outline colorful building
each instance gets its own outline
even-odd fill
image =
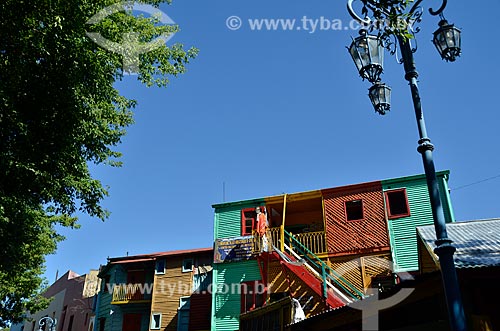
[[[185,331],[208,330],[210,326],[211,296],[209,292],[209,288],[212,281],[212,268],[213,252],[212,248],[174,251],[114,258],[108,259],[108,264],[100,268],[99,277],[103,280],[96,309],[96,331],[145,331],[149,330],[176,331]]]
[[[51,299],[49,306],[44,310],[28,315],[24,323],[13,325],[10,330],[21,331],[35,331],[39,330],[38,322],[43,317],[47,316],[53,319],[57,320],[56,330],[73,331],[93,331],[93,307],[94,297],[99,289],[99,280],[97,276],[98,270],[92,270],[87,274],[81,276],[70,270],[59,278],[44,292],[43,296]]]
[[[412,176],[339,187],[214,205],[215,212],[214,235],[214,281],[212,295],[212,311],[211,322],[212,330],[222,331],[231,330],[273,329],[276,325],[283,327],[283,321],[292,320],[302,310],[306,317],[359,300],[366,296],[370,287],[392,286],[397,280],[398,272],[412,272],[418,270],[418,258],[416,226],[431,225],[433,221],[425,175]],[[453,222],[454,218],[447,186],[449,171],[442,171],[437,174],[446,222]],[[269,227],[264,240],[257,232],[258,224],[257,207],[266,213]],[[270,308],[273,303],[280,309]]]

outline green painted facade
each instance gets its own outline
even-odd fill
[[[396,272],[411,271],[418,270],[418,257],[416,227],[420,226],[433,224],[433,218],[425,175],[420,175],[381,181],[382,185],[383,191],[405,188],[407,193],[408,201],[410,212],[410,216],[388,220],[388,227],[392,256]],[[437,172],[441,199],[446,222],[454,222],[454,216],[448,191],[447,182],[449,171]]]
[[[239,292],[239,284],[243,282],[250,281],[261,280],[260,270],[256,260],[250,260],[242,262],[234,262],[214,264],[214,284],[212,288],[212,317],[211,326],[213,331],[231,331],[239,329],[239,318],[241,307],[241,295]]]
[[[256,199],[252,200],[214,205],[215,211],[214,238],[215,239],[236,237],[241,235],[241,209],[254,208],[265,204],[265,199]]]
[[[241,307],[241,294],[235,290],[241,282],[252,281],[261,279],[260,270],[256,260],[250,260],[239,262],[230,262],[218,264],[214,264],[213,275],[212,298],[212,306],[211,329],[214,331],[231,331],[239,329],[239,318]],[[241,236],[241,209],[254,208],[265,204],[264,198],[252,200],[214,205],[215,211],[214,239],[229,238]]]

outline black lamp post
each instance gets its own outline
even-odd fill
[[[409,82],[419,134],[418,151],[422,156],[427,182],[436,234],[436,247],[435,251],[439,258],[451,330],[456,331],[466,331],[466,324],[457,276],[454,263],[453,256],[456,249],[448,237],[446,227],[442,203],[440,197],[433,158],[434,147],[428,137],[417,82],[418,74],[415,64],[413,55],[416,49],[411,47],[411,40],[409,36],[414,34],[413,24],[421,21],[423,11],[420,6],[423,0],[410,1],[400,0],[359,0],[362,4],[362,13],[366,18],[362,18],[353,10],[353,0],[348,0],[348,10],[352,17],[373,31],[378,30],[378,35],[370,35],[366,29],[360,30],[360,36],[356,38],[348,49],[362,78],[368,79],[373,85],[369,90],[369,97],[376,111],[383,115],[390,109],[390,88],[380,81],[380,76],[383,70],[383,55],[379,48],[386,48],[394,55],[398,44],[400,49],[405,71],[405,79]],[[443,0],[441,7],[436,11],[428,9],[432,16],[440,15],[441,19],[438,30],[434,34],[433,42],[442,58],[447,61],[452,62],[461,54],[460,30],[447,22],[442,14],[447,4],[447,0]],[[368,15],[369,11],[378,24],[374,26],[374,22]],[[383,27],[380,22],[387,23]]]

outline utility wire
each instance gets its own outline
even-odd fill
[[[498,175],[484,179],[468,184],[464,185],[454,188],[450,189],[453,191],[454,191],[471,186],[482,183],[488,181],[498,178],[500,178],[500,174],[498,174]]]

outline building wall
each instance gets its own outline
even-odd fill
[[[193,331],[210,330],[211,312],[211,301],[212,303],[211,293],[201,293],[197,294],[192,294],[191,297],[190,318],[189,323],[189,331]]]
[[[373,182],[373,183],[323,190],[326,225],[326,233],[329,255],[340,256],[374,252],[379,251],[389,250],[389,240],[385,216],[381,182]],[[363,203],[363,220],[347,221],[345,209],[345,202],[362,199]]]
[[[215,216],[214,235],[214,239],[227,238],[236,237],[241,235],[241,210],[248,208],[254,208],[265,204],[265,199],[258,199],[236,203],[231,203],[219,205],[215,206]]]
[[[249,261],[214,264],[214,276],[213,274],[214,283],[212,289],[212,311],[211,330],[216,331],[232,331],[239,329],[239,317],[241,310],[241,294],[234,290],[241,282],[261,280],[260,270],[256,260],[247,260]]]
[[[47,316],[57,319],[56,331],[87,331],[92,311],[93,296],[96,292],[96,287],[92,288],[90,279],[94,276],[97,271],[93,270],[87,275],[80,276],[72,271],[68,271],[49,287],[43,295],[48,298],[53,298],[48,308],[42,311],[35,313],[29,316],[34,321],[27,321],[23,324],[26,331],[38,330],[39,326],[38,323],[41,318]],[[84,295],[84,287],[87,286],[87,290]],[[71,329],[69,323],[72,318]]]
[[[177,310],[179,307],[181,297],[190,296],[192,292],[193,280],[192,272],[182,272],[182,266],[183,260],[187,256],[166,257],[166,270],[165,275],[155,274],[153,297],[151,308],[151,313],[162,313],[161,324],[161,330],[169,331],[173,331],[177,330],[177,321],[178,317]]]
[[[99,293],[98,307],[96,313],[95,329],[96,331],[100,330],[100,326],[102,319],[104,319],[105,327],[104,326],[105,331],[122,331],[123,321],[123,314],[141,314],[141,330],[144,331],[149,329],[150,308],[150,303],[134,303],[115,305],[111,305],[112,297],[112,284],[123,284],[127,283],[127,270],[123,265],[117,264],[112,264],[106,273],[110,278],[111,287],[105,286],[101,286],[101,290]],[[150,284],[153,280],[153,271],[151,266],[147,267],[142,264],[137,265],[127,264],[127,268],[138,270],[145,269],[145,282]]]
[[[424,175],[415,176],[383,181],[382,186],[384,191],[402,188],[406,189],[410,211],[410,216],[388,220],[388,227],[391,244],[392,257],[395,264],[395,271],[397,272],[418,270],[418,256],[416,227],[420,226],[433,224],[433,218],[426,180]],[[453,212],[448,194],[444,188],[447,188],[446,181],[448,172],[438,172],[438,179],[440,186],[440,194],[446,221],[449,222],[453,221]]]

